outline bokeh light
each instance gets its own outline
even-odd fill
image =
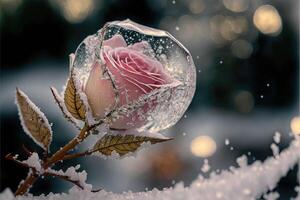
[[[290,124],[292,132],[293,133],[296,135],[300,135],[300,116],[296,116],[298,117],[294,117],[291,121],[291,124]]]
[[[226,41],[230,41],[234,40],[238,38],[240,34],[247,32],[248,28],[248,22],[246,18],[241,16],[240,17],[236,17],[219,15],[214,15],[210,20],[209,25],[210,23],[211,35],[212,39],[217,43],[222,43]]]
[[[215,152],[217,148],[216,143],[211,137],[204,135],[203,136],[199,136],[192,140],[190,147],[192,154],[198,157],[208,157],[212,156]]]
[[[223,0],[223,3],[226,8],[231,11],[236,12],[243,12],[247,10],[249,6],[249,0]]]
[[[95,2],[92,0],[60,0],[62,1],[57,1],[57,5],[58,4],[62,11],[62,13],[66,20],[70,22],[71,23],[79,23],[86,19],[92,12],[94,7],[95,7]]]
[[[22,4],[22,0],[0,0],[0,9],[4,9],[12,14],[12,12],[15,12],[18,7]],[[2,11],[2,10],[0,11],[1,13]]]
[[[256,10],[254,14],[253,19],[254,24],[257,28],[259,30],[264,34],[277,35],[281,32],[282,26],[282,21],[277,9],[270,5],[264,5],[262,6],[261,6]]]
[[[189,4],[189,9],[191,12],[191,13],[195,14],[199,14],[205,9],[205,5],[203,1],[204,0],[191,0]]]
[[[182,173],[183,167],[183,163],[180,156],[177,151],[173,147],[169,146],[167,147],[162,148],[159,154],[155,154],[151,157],[149,159],[150,163],[149,163],[152,170],[152,177],[153,177],[160,180],[163,179],[173,179],[181,173]]]
[[[254,100],[253,96],[250,92],[246,91],[240,91],[235,95],[234,100],[235,106],[238,111],[243,113],[247,113],[251,111],[253,109],[254,105]]]
[[[234,55],[239,58],[244,59],[245,59],[249,58],[253,51],[253,49],[252,44],[245,40],[237,40],[232,43],[231,50],[233,54]]]

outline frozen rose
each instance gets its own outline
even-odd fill
[[[164,85],[172,83],[172,79],[159,61],[143,52],[152,48],[150,46],[147,42],[140,42],[128,46],[121,35],[116,35],[109,39],[103,42],[101,57],[103,63],[105,67],[96,62],[91,70],[85,89],[86,94],[93,113],[94,117],[98,119],[103,118],[107,112],[111,110],[115,106],[116,100],[116,94],[112,85],[112,81],[103,75],[105,68],[107,69],[112,76],[119,94],[119,101],[117,106],[121,106],[137,100],[141,96],[149,93],[155,89],[162,87]],[[111,124],[110,128],[121,129],[125,129],[134,128],[141,125],[144,121],[136,117],[136,111],[135,114],[128,116],[122,116]],[[143,107],[143,112],[147,112],[148,108]]]

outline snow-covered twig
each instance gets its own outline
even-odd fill
[[[54,176],[62,179],[72,183],[79,187],[80,189],[84,189],[84,188],[80,183],[78,180],[71,180],[70,177],[69,177],[65,175],[63,175],[56,173],[48,171],[47,171],[43,174],[49,176]]]
[[[10,160],[23,167],[34,169],[34,168],[25,163],[21,161],[17,160],[16,156],[14,156],[10,153],[6,155],[5,158],[5,159]]]

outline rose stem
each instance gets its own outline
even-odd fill
[[[87,137],[89,136],[90,132],[90,130],[95,127],[93,126],[88,126],[86,123],[83,128],[81,130],[79,134],[68,143],[49,158],[42,164],[43,169],[46,169],[52,165],[63,159],[67,152],[71,150],[80,143]],[[33,171],[33,172],[28,174],[27,178],[23,181],[20,184],[18,188],[15,193],[15,196],[26,194],[29,189],[41,175]]]

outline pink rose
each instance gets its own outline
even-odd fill
[[[119,101],[117,106],[121,106],[135,101],[140,97],[148,93],[165,85],[174,82],[161,63],[155,58],[145,54],[144,51],[151,50],[151,46],[145,41],[137,43],[133,45],[127,45],[125,41],[121,35],[116,35],[105,41],[104,40],[101,54],[101,58],[107,69],[115,81],[115,85],[119,94]],[[86,85],[84,89],[93,113],[94,117],[98,119],[102,118],[115,106],[116,98],[114,89],[111,80],[104,77],[103,72],[106,68],[96,61],[91,71]],[[123,129],[135,128],[143,124],[143,120],[136,117],[133,114],[129,116],[122,116],[111,124],[110,128]],[[148,108],[144,105],[143,112],[147,112]]]

